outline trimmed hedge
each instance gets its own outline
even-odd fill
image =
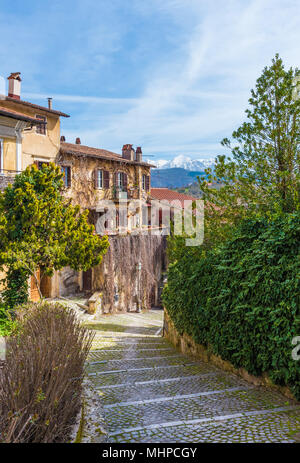
[[[265,371],[275,384],[289,386],[297,399],[300,399],[300,362],[292,359],[292,339],[300,334],[300,255],[300,213],[296,212],[268,221],[267,219],[247,220],[237,228],[232,239],[218,248],[205,253],[198,259],[186,255],[169,267],[168,282],[162,295],[165,307],[180,334],[185,333],[189,335],[198,343],[205,345],[212,352],[229,361],[237,368],[244,367],[250,374],[260,375]]]

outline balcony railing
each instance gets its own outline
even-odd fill
[[[15,178],[14,177],[22,172],[19,171],[10,170],[4,169],[0,169],[0,175],[3,176]]]

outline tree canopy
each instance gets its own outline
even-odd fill
[[[14,283],[13,273],[17,279],[24,281],[31,275],[35,276],[38,268],[45,274],[51,276],[55,270],[68,266],[76,270],[86,270],[100,263],[109,245],[107,237],[101,237],[95,234],[94,226],[88,223],[88,211],[81,212],[79,206],[74,206],[62,196],[63,175],[59,167],[53,164],[45,165],[39,170],[34,164],[16,177],[14,183],[6,188],[0,195],[0,266],[8,271],[6,281],[9,289]]]
[[[261,75],[257,80],[255,89],[251,91],[251,96],[249,100],[249,107],[246,111],[247,120],[232,135],[232,141],[225,137],[221,144],[231,150],[231,157],[218,156],[214,170],[207,169],[208,178],[198,179],[205,203],[206,242],[211,244],[226,237],[240,220],[248,216],[269,214],[295,211],[299,208],[300,178],[299,174],[300,166],[300,101],[297,95],[297,88],[300,78],[300,73],[298,69],[285,70],[283,63],[280,57],[276,55],[270,67],[265,67]],[[208,182],[219,182],[223,185],[221,189],[210,188]]]

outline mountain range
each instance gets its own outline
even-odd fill
[[[163,160],[154,161],[152,160],[148,162],[157,166],[157,168],[151,171],[151,184],[153,188],[157,187],[176,188],[190,185],[197,180],[197,176],[205,176],[204,170],[209,167],[213,168],[214,164],[214,158],[204,159],[193,159],[187,156],[180,155],[169,161]]]
[[[149,161],[153,164],[156,165],[158,169],[181,168],[190,171],[205,171],[203,170],[214,165],[214,158],[202,159],[193,159],[187,156],[183,155],[178,155],[173,159],[169,161],[165,160]]]

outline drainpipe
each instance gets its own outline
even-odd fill
[[[16,134],[16,171],[21,172],[22,168],[22,132],[20,128],[16,128],[15,132]]]
[[[138,290],[137,305],[136,312],[139,313],[141,312],[141,299],[140,288],[141,270],[142,266],[141,262],[138,262],[136,265],[138,276]]]

